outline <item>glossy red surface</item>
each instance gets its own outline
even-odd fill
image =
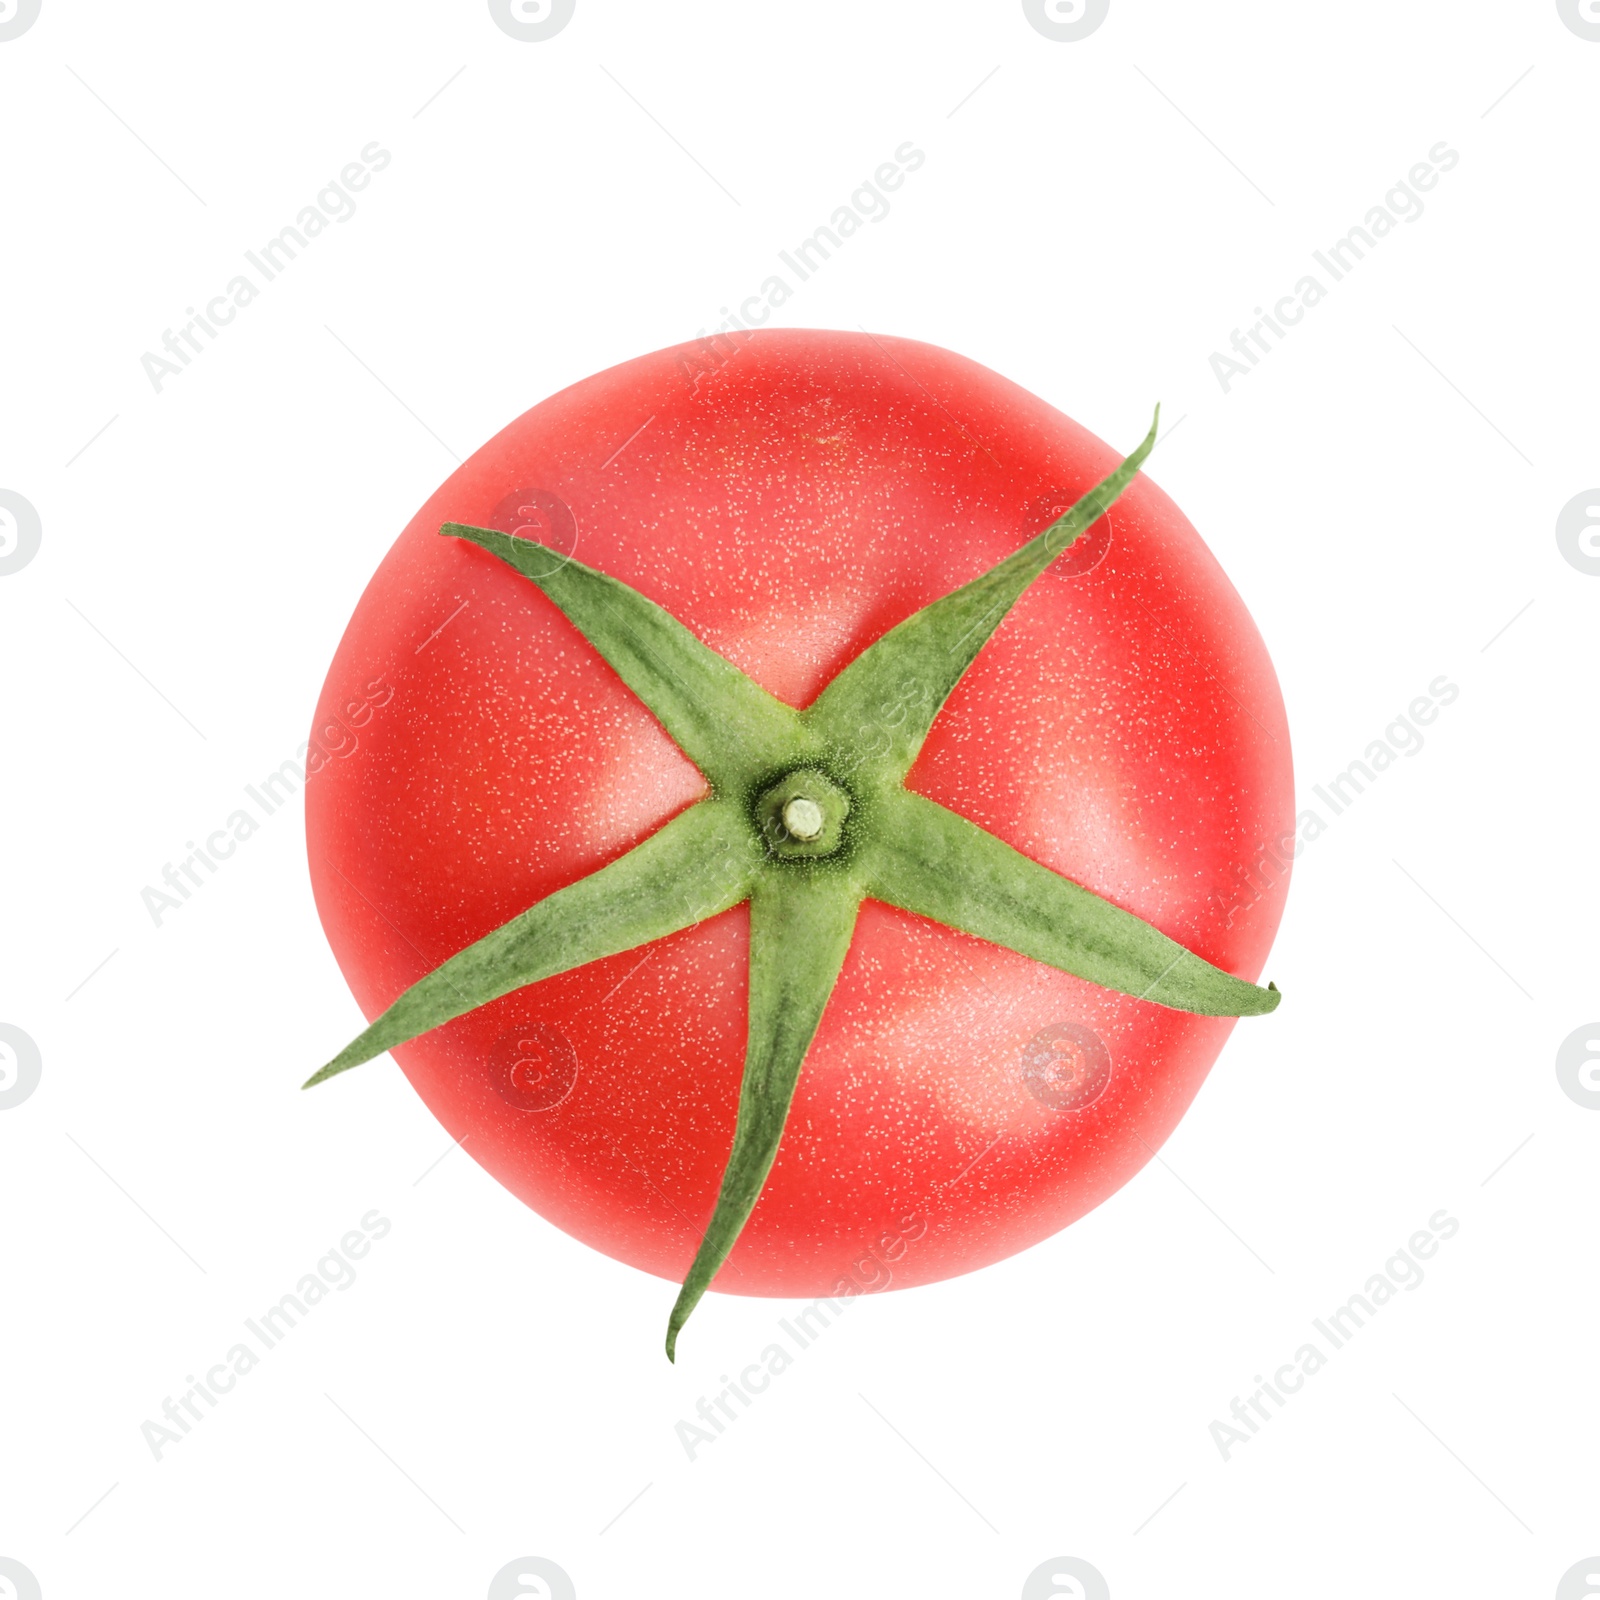
[[[589,378],[528,411],[455,472],[408,525],[363,595],[329,672],[318,722],[372,698],[353,753],[330,759],[306,789],[310,862],[319,911],[350,988],[369,1019],[439,962],[544,896],[622,854],[706,789],[649,713],[537,589],[484,551],[437,535],[442,521],[534,529],[656,600],[774,694],[800,707],[876,636],[1016,548],[1109,471],[1121,455],[998,374],[923,343],[854,334],[775,330],[754,336],[712,371],[692,345],[647,356]],[[1233,1027],[1116,994],[871,901],[808,1059],[771,1180],[716,1286],[731,1293],[805,1295],[930,1281],[985,1265],[1053,1234],[1125,1184],[1178,1123]],[[1025,595],[941,712],[908,783],[1244,978],[1257,978],[1280,916],[1288,874],[1263,885],[1255,863],[1293,826],[1289,736],[1274,671],[1246,609],[1194,529],[1155,484],[1141,476],[1102,522]],[[743,1051],[748,913],[742,907],[671,938],[515,993],[394,1052],[416,1090],[467,1152],[542,1216],[598,1249],[666,1278],[681,1278],[710,1215],[732,1136]],[[1066,1025],[1091,1028],[1110,1052],[1110,1081],[1087,1107],[1049,1090]]]

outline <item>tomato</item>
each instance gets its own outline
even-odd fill
[[[420,509],[372,578],[339,645],[318,707],[307,806],[309,860],[319,913],[351,991],[369,1019],[473,941],[628,853],[711,793],[707,778],[556,604],[503,558],[439,531],[447,523],[513,534],[631,586],[786,706],[804,708],[876,639],[1024,545],[1116,467],[1116,453],[1050,406],[985,368],[925,343],[798,329],[733,336],[650,354],[589,378],[537,405],[476,452]],[[714,1287],[732,1293],[815,1297],[926,1283],[986,1265],[1048,1237],[1105,1199],[1150,1159],[1187,1109],[1234,1023],[1114,990],[868,896],[802,1067],[775,1160]],[[1284,707],[1267,653],[1240,598],[1177,506],[1142,475],[1026,590],[939,709],[903,785],[1162,932],[1229,975],[1258,976],[1287,894],[1293,782]],[[742,903],[642,945],[519,988],[393,1048],[402,1070],[452,1138],[537,1213],[600,1251],[662,1277],[683,1279],[712,1216],[736,1128],[750,987],[751,909]],[[861,738],[886,745],[919,704],[912,681],[877,700]]]

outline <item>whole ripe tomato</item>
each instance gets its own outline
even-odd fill
[[[446,522],[540,541],[544,573],[595,569],[651,599],[780,702],[803,709],[875,640],[1024,546],[1118,466],[1116,453],[1042,401],[975,363],[922,343],[834,332],[770,331],[645,355],[572,386],[518,418],[453,474],[411,521],[371,581],[339,646],[317,711],[319,729],[361,706],[358,748],[319,765],[306,790],[309,857],[319,914],[356,1000],[371,1019],[456,952],[629,852],[712,791],[705,775],[540,585],[510,564],[512,543],[439,537]],[[729,1293],[814,1297],[925,1283],[989,1264],[1055,1233],[1126,1183],[1174,1129],[1234,1024],[1233,1015],[1197,1015],[1108,987],[867,896],[802,1068],[776,1157],[714,1286]],[[1289,736],[1272,665],[1242,602],[1188,521],[1150,480],[1139,476],[1021,595],[939,710],[903,784],[1167,935],[1228,974],[1258,975],[1283,908],[1293,804]],[[750,991],[751,907],[719,911],[709,895],[676,932],[505,994],[393,1048],[411,1084],[464,1150],[543,1217],[617,1259],[677,1281],[697,1259],[735,1138]],[[925,711],[914,674],[857,721],[872,753]],[[802,969],[815,941],[803,926],[774,958]],[[888,814],[858,794],[850,826],[871,829]],[[1273,994],[1216,1009],[1270,1010]]]

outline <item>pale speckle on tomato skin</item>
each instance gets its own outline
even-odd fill
[[[794,332],[760,336],[690,393],[672,351],[610,370],[538,406],[467,462],[419,513],[369,587],[333,663],[320,712],[380,676],[396,693],[363,729],[359,753],[328,765],[307,787],[308,838],[319,910],[352,989],[369,1015],[452,951],[630,847],[706,791],[701,776],[543,596],[484,552],[437,537],[442,520],[480,521],[513,488],[549,488],[574,509],[580,558],[642,589],[779,697],[803,706],[871,639],[1022,543],[1040,497],[1078,494],[1111,467],[1117,454],[1032,397],[968,361],[906,341]],[[805,1069],[772,1178],[717,1288],[740,1293],[824,1294],[915,1218],[925,1229],[894,1261],[893,1286],[930,1281],[1009,1255],[1082,1215],[1135,1173],[1184,1112],[1232,1026],[1135,1001],[871,902]],[[1291,820],[1288,734],[1271,666],[1238,597],[1178,510],[1144,478],[1113,509],[1110,551],[1082,577],[1046,576],[1008,618],[943,710],[909,781],[1027,853],[1149,919],[1231,971],[1256,977],[1276,926],[1287,877],[1239,906],[1236,877]],[[748,916],[739,908],[659,942],[509,996],[396,1052],[418,1090],[473,1156],[544,1216],[600,1249],[667,1278],[682,1275],[713,1202],[732,1131],[742,1059]],[[1021,1061],[1039,1031],[1068,1020],[1094,1028],[1114,1061],[1110,1089],[1086,1111],[1056,1111],[1029,1092]],[[539,1020],[563,1031],[581,1063],[574,1092],[552,1111],[521,1112],[496,1092],[488,1065],[497,1038]],[[656,420],[602,468],[647,416]]]

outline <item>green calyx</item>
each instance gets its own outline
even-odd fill
[[[1155,422],[1138,448],[1062,517],[983,575],[912,615],[863,651],[803,712],[778,701],[702,642],[672,615],[625,584],[574,560],[553,563],[544,546],[494,531],[447,522],[440,533],[479,545],[536,583],[642,701],[708,781],[712,792],[610,865],[551,895],[446,961],[404,993],[305,1086],[319,1083],[518,988],[658,939],[747,901],[751,906],[748,1039],[735,1134],[718,1199],[669,1319],[666,1352],[737,1241],[776,1157],[797,1078],[847,954],[862,901],[870,897],[956,928],[1124,994],[1203,1016],[1243,1016],[1273,1011],[1281,996],[1217,969],[1138,918],[1025,856],[961,816],[905,788],[903,781],[950,692],[1030,584],[1116,501],[1156,441]]]

